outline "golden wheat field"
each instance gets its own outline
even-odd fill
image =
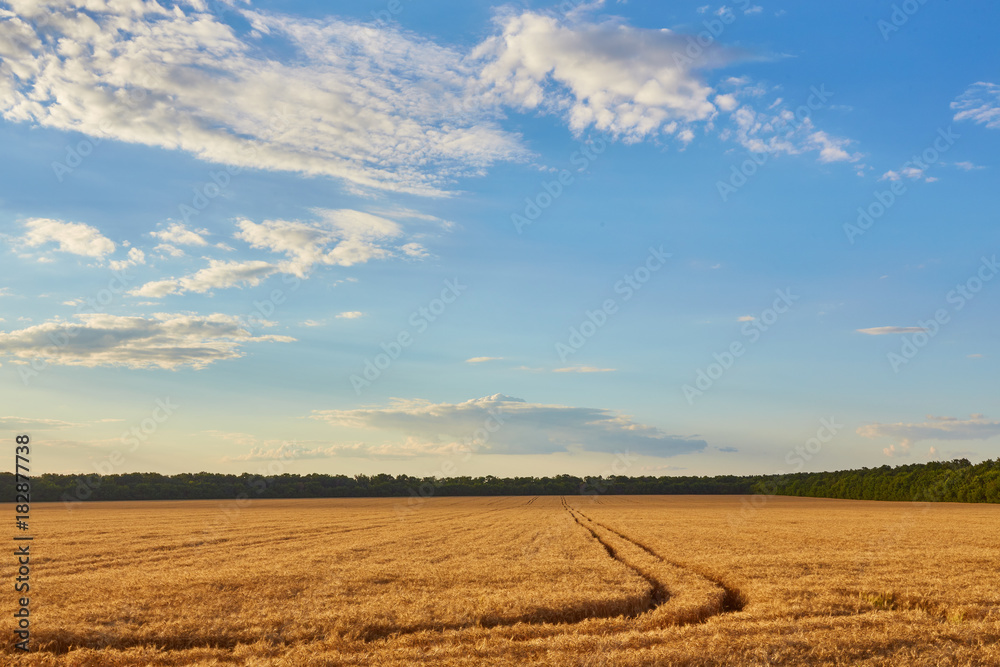
[[[184,501],[79,504],[70,512],[61,504],[36,504],[31,578],[32,654],[15,654],[6,640],[0,658],[7,665],[580,665],[1000,665],[1000,506],[892,503],[790,498],[679,496],[433,498],[412,506],[402,499],[258,500],[248,502]],[[6,558],[2,577],[13,582],[14,558]],[[12,637],[12,616],[3,614],[3,637]]]

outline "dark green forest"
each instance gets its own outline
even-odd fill
[[[565,474],[553,477],[417,477],[385,474],[348,476],[323,474],[266,476],[247,474],[188,473],[167,476],[155,473],[130,473],[106,475],[81,475],[48,474],[30,478],[30,501],[75,503],[87,501],[273,498],[486,496],[507,495],[701,494],[765,494],[871,500],[910,501],[1000,502],[1000,459],[974,464],[965,459],[951,461],[828,472],[806,472],[780,475],[722,476],[642,476],[578,477]],[[0,498],[15,501],[15,479],[13,473],[0,473]]]

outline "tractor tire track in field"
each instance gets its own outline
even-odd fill
[[[574,511],[589,522],[613,534],[619,538],[637,547],[654,558],[673,567],[684,569],[712,582],[722,590],[724,594],[721,610],[717,613],[724,613],[742,611],[746,604],[746,595],[738,589],[727,584],[719,578],[705,573],[699,572],[687,566],[671,561],[646,545],[625,535],[619,531],[589,517],[576,508],[570,509],[564,500],[564,504],[571,513]],[[583,526],[590,530],[589,526]]]
[[[592,519],[568,504],[563,496],[562,501],[564,507],[573,517],[576,522],[587,530],[604,546],[610,556],[635,572],[652,586],[649,611],[636,619],[642,629],[701,622],[715,615],[743,609],[743,595],[718,580],[666,559],[648,547],[622,533]]]
[[[604,548],[610,557],[620,562],[646,581],[651,586],[651,592],[649,605],[645,612],[654,609],[669,599],[669,595],[662,583],[620,557],[612,545],[591,528],[582,522],[577,514],[583,517],[582,513],[576,512],[567,504],[565,498],[561,498],[563,507],[573,518],[575,522],[589,532]]]
[[[702,622],[715,615],[742,609],[742,597],[718,581],[666,560],[645,546],[593,520],[569,505],[564,497],[559,497],[563,507],[578,525],[588,531],[612,558],[631,570],[649,584],[650,592],[643,605],[628,601],[598,611],[585,605],[575,609],[540,609],[533,613],[509,618],[479,619],[468,623],[418,624],[407,627],[368,628],[357,637],[367,642],[427,631],[461,630],[471,627],[489,628],[547,624],[570,625],[601,619],[622,619],[618,627],[608,629],[613,631],[648,630],[674,625],[682,625]],[[729,604],[731,599],[740,601],[738,605]]]

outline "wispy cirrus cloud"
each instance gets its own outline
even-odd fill
[[[755,108],[755,97],[761,93],[759,87],[741,83],[733,95],[738,95],[744,100],[729,115],[729,125],[720,131],[722,139],[733,140],[750,152],[768,155],[800,155],[811,152],[816,153],[819,163],[847,162],[855,163],[862,158],[861,153],[851,151],[852,140],[832,136],[817,128],[809,116],[799,117],[784,105],[784,101],[780,98],[764,109]]]
[[[920,327],[880,326],[882,327],[876,327],[861,329],[857,329],[856,331],[863,334],[876,336],[881,335],[906,334],[909,333],[923,332],[927,329]]]
[[[990,129],[1000,129],[1000,85],[988,82],[976,82],[967,88],[956,100],[951,103],[951,108],[956,111],[954,120],[959,121],[968,120],[985,126]]]
[[[985,169],[985,167],[981,165],[978,165],[970,161],[961,161],[957,162],[951,163],[953,167],[954,166],[964,171],[972,171]]]
[[[295,460],[321,459],[355,455],[365,457],[371,454],[368,447],[363,443],[337,444],[302,442],[288,442],[268,441],[252,447],[245,454],[223,457],[222,462],[290,461]]]
[[[388,458],[395,459],[413,456],[419,452],[408,443],[398,448],[385,445],[375,445],[364,442],[347,442],[333,443],[321,440],[291,440],[262,439],[249,433],[208,430],[206,434],[247,449],[243,454],[221,457],[220,462],[290,461],[300,459],[322,459],[339,457]]]
[[[617,369],[609,368],[602,368],[590,366],[571,366],[569,367],[565,367],[553,369],[553,372],[558,373],[596,373],[615,372]]]
[[[37,430],[42,431],[56,429],[61,429],[78,426],[78,424],[54,419],[38,419],[8,416],[0,417],[0,427],[12,430]]]

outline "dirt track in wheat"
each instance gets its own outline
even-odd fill
[[[79,504],[70,512],[61,504],[33,505],[32,654],[14,653],[11,614],[0,617],[0,663],[31,665],[510,665],[1000,665],[1000,506],[864,502],[814,499],[675,496],[568,497],[434,498],[414,504],[404,499],[200,501]],[[15,557],[0,562],[1,581],[13,582]],[[6,583],[8,608],[14,608],[14,593]]]

